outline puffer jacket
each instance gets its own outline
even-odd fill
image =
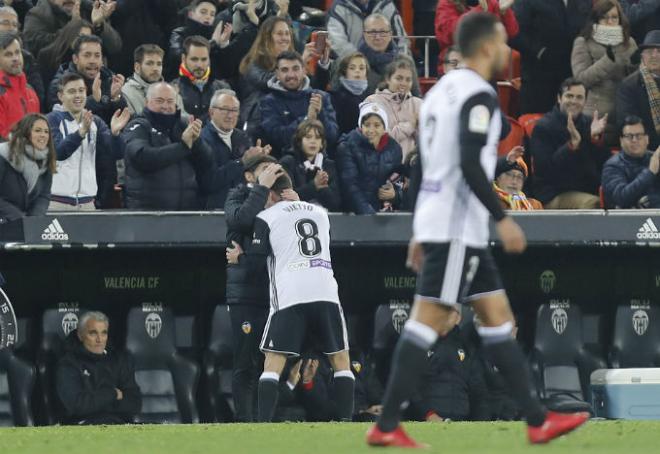
[[[387,89],[381,89],[372,95],[366,98],[366,102],[374,102],[381,106],[386,112],[388,120],[388,134],[397,141],[402,148],[403,156],[404,161],[406,156],[416,148],[417,130],[417,126],[422,99],[414,96],[410,93],[402,97],[399,93],[393,93]]]
[[[0,71],[0,137],[7,138],[12,127],[28,113],[38,113],[40,110],[40,104],[36,92],[28,85],[26,75],[23,73],[17,76],[8,75],[4,71]]]
[[[603,167],[602,178],[602,185],[606,203],[622,209],[639,208],[660,208],[660,178],[649,170],[649,164],[653,153],[648,150],[642,158],[634,158],[622,151],[608,160]],[[648,199],[643,201],[644,197]]]
[[[373,214],[380,210],[382,203],[378,198],[378,190],[390,179],[393,174],[402,172],[402,153],[401,148],[397,142],[386,135],[383,136],[378,150],[374,148],[367,138],[357,129],[342,137],[338,149],[338,158],[340,181],[342,192],[352,211],[358,215]],[[394,202],[395,208],[400,201],[400,194]]]

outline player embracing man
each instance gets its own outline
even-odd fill
[[[450,315],[461,303],[471,304],[481,323],[478,330],[490,359],[508,383],[512,395],[520,405],[528,425],[528,438],[531,443],[545,443],[576,428],[588,419],[588,413],[562,414],[546,411],[531,391],[529,373],[523,353],[512,335],[513,315],[495,262],[489,249],[489,217],[493,216],[504,250],[509,253],[522,253],[526,247],[526,239],[520,227],[504,213],[492,189],[502,123],[497,94],[488,81],[508,65],[510,52],[504,27],[494,15],[474,12],[464,16],[458,26],[456,38],[466,68],[453,71],[441,79],[426,96],[420,114],[420,153],[423,174],[415,210],[413,234],[408,253],[408,265],[418,273],[415,301],[409,321],[405,325],[394,354],[392,368],[384,398],[384,408],[378,422],[367,432],[367,443],[374,446],[423,447],[405,433],[399,424],[401,407],[416,387],[427,360],[427,353],[439,336],[448,333]]]

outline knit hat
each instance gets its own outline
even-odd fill
[[[495,176],[495,180],[502,174],[507,172],[511,170],[517,170],[522,172],[525,178],[529,177],[528,176],[528,168],[526,164],[522,158],[519,158],[515,161],[513,163],[508,161],[505,157],[499,159],[496,167]]]
[[[376,103],[372,102],[364,102],[360,104],[360,110],[358,122],[358,127],[359,129],[362,125],[363,118],[369,115],[376,115],[380,117],[384,125],[384,129],[388,131],[388,120],[386,112],[382,108],[381,106]]]

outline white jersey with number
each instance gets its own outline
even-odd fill
[[[270,281],[271,311],[276,311],[299,304],[318,302],[330,302],[339,304],[338,288],[332,268],[330,250],[330,225],[327,211],[322,207],[305,202],[294,202],[282,201],[260,213],[257,218],[252,248],[269,254],[267,259]]]
[[[464,178],[461,168],[461,147],[460,136],[463,128],[487,135],[487,144],[482,148],[480,158],[481,164],[489,181],[493,181],[497,158],[497,150],[502,124],[498,107],[492,112],[482,105],[474,106],[467,117],[462,119],[463,106],[477,95],[482,97],[486,94],[491,104],[497,102],[497,95],[493,87],[475,72],[468,69],[459,69],[451,72],[443,77],[425,97],[420,113],[420,128],[419,143],[423,175],[414,215],[414,239],[419,242],[443,243],[457,240],[470,247],[482,248],[488,246],[489,234],[489,212],[473,193]]]

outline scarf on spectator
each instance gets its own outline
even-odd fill
[[[211,123],[216,130],[216,131],[221,139],[227,146],[230,150],[231,152],[232,146],[231,138],[232,136],[234,131],[232,130],[228,132],[226,132],[217,127],[212,121]]]
[[[211,71],[210,66],[207,69],[201,79],[197,79],[185,66],[182,62],[179,69],[179,76],[185,77],[189,79],[194,85],[201,89],[202,89],[209,79]]]
[[[654,125],[656,132],[660,134],[660,92],[656,81],[652,73],[647,69],[643,63],[640,66],[640,70],[646,89],[649,100],[649,103]]]
[[[496,183],[493,183],[494,190],[500,201],[504,203],[506,208],[512,210],[525,210],[525,211],[534,209],[524,193],[511,194],[505,191],[498,187]]]
[[[319,152],[316,156],[313,162],[309,162],[311,161],[309,159],[305,159],[303,163],[304,167],[305,167],[306,171],[312,171],[315,169],[323,169],[323,160],[324,158],[323,153]]]
[[[384,74],[387,65],[392,62],[397,55],[399,51],[395,46],[393,41],[391,41],[386,50],[382,52],[378,52],[367,45],[363,38],[358,45],[358,50],[366,56],[371,70],[379,74]]]
[[[620,25],[614,26],[609,26],[597,24],[594,24],[592,37],[594,41],[602,45],[607,46],[617,46],[623,43],[624,39],[623,29]]]
[[[9,154],[10,154],[9,143],[4,143],[0,145],[0,154],[16,171],[22,175],[27,184],[28,194],[36,187],[39,176],[43,175],[48,169],[48,156],[49,152],[48,148],[41,150],[37,150],[31,145],[26,145],[24,153],[14,157],[14,159],[10,159]]]
[[[368,80],[350,80],[340,75],[340,82],[344,88],[354,95],[357,96],[361,95],[365,92],[368,87]]]

